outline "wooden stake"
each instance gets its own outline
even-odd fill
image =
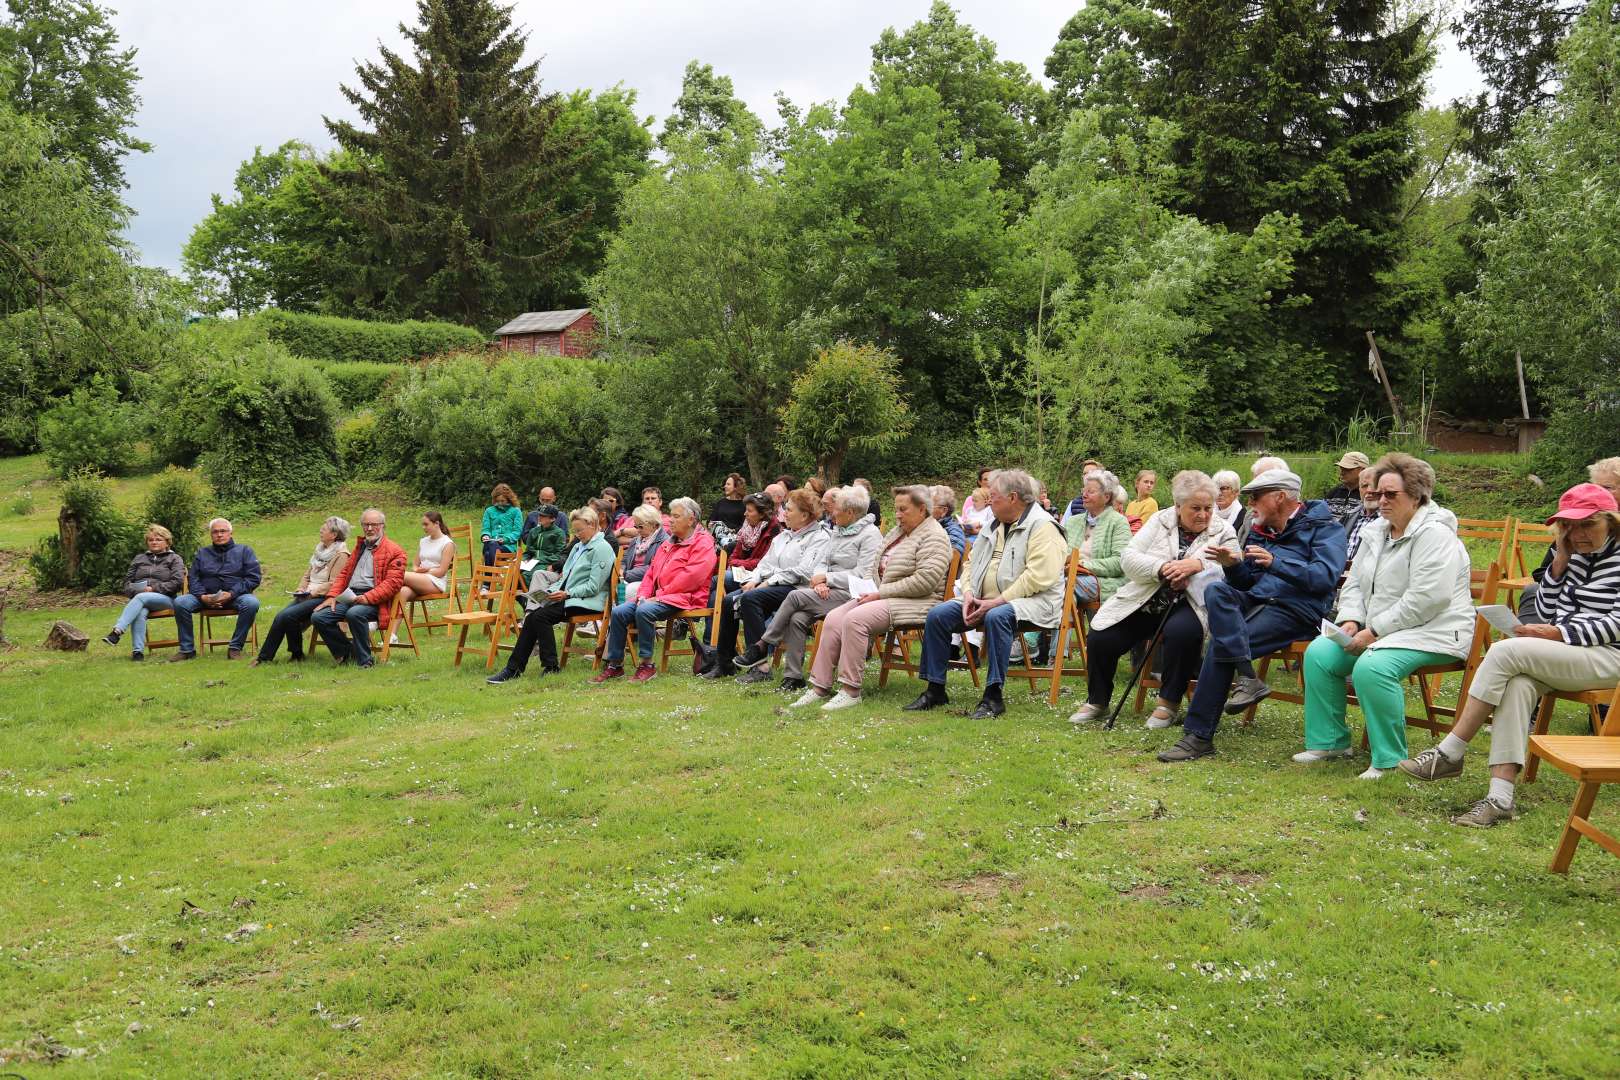
[[[1530,419],[1530,412],[1528,406],[1526,384],[1521,351],[1516,349],[1515,356],[1516,370],[1519,394],[1521,401],[1522,416],[1526,419]]]
[[[1385,391],[1392,413],[1396,430],[1405,431],[1401,415],[1399,403],[1382,362],[1381,355],[1376,342],[1374,332],[1367,330],[1366,335],[1370,350],[1370,358],[1374,368],[1375,376]]]

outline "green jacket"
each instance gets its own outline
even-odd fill
[[[606,599],[607,585],[617,558],[614,548],[599,532],[588,544],[576,545],[564,565],[561,578],[555,588],[570,593],[564,607],[570,610],[601,610]]]
[[[1121,564],[1121,555],[1133,538],[1127,518],[1111,506],[1104,509],[1093,530],[1090,558],[1083,561],[1082,569],[1095,575],[1098,582],[1100,601],[1107,601],[1125,581],[1125,574]],[[1070,550],[1078,550],[1085,537],[1087,518],[1085,512],[1080,512],[1071,517],[1065,528]]]
[[[519,506],[499,507],[491,504],[484,512],[481,523],[481,534],[507,545],[509,550],[516,548],[525,515]]]
[[[547,528],[537,525],[522,536],[522,540],[526,553],[531,557],[537,559],[541,568],[552,568],[560,565],[568,545],[568,537],[562,528],[555,524]]]

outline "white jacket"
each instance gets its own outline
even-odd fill
[[[1150,516],[1121,555],[1121,566],[1127,580],[1111,598],[1104,603],[1090,622],[1093,629],[1104,629],[1122,621],[1143,606],[1162,584],[1157,574],[1164,563],[1177,559],[1180,545],[1178,511],[1173,504]],[[1210,547],[1232,545],[1237,538],[1232,526],[1218,513],[1212,513],[1208,526],[1189,546],[1187,557],[1198,557],[1207,569],[1220,566],[1213,556],[1207,553]],[[1190,601],[1201,623],[1207,624],[1201,592],[1190,589]]]
[[[817,521],[794,533],[784,528],[773,540],[767,552],[756,566],[752,580],[762,585],[804,585],[808,583],[829,540],[829,535]]]
[[[1418,508],[1402,537],[1391,540],[1388,521],[1381,517],[1362,526],[1360,544],[1340,592],[1335,622],[1354,621],[1374,631],[1378,638],[1368,647],[1409,649],[1462,658],[1468,654],[1475,627],[1475,613],[1470,592],[1471,562],[1462,541],[1457,537],[1455,515],[1431,502]]]

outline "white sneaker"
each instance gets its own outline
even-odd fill
[[[1359,779],[1366,780],[1377,780],[1382,778],[1385,774],[1385,770],[1375,767],[1370,767],[1358,776]]]
[[[397,634],[391,633],[388,644],[391,646],[395,646],[399,645]]]
[[[851,695],[840,689],[834,696],[826,701],[821,707],[823,711],[836,711],[860,704],[862,698]]]
[[[1294,754],[1291,761],[1301,764],[1313,764],[1333,760],[1350,758],[1354,756],[1354,750],[1350,748],[1339,750],[1307,750]]]
[[[1149,730],[1162,730],[1171,727],[1174,723],[1176,716],[1175,710],[1171,710],[1161,706],[1154,709],[1146,721],[1145,727]]]
[[[1082,704],[1069,718],[1069,722],[1077,724],[1089,722],[1101,715],[1103,708],[1088,702]]]
[[[799,708],[814,704],[818,704],[829,700],[826,696],[813,687],[809,687],[799,698],[790,703],[789,708]]]

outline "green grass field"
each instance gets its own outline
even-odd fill
[[[0,1075],[459,1077],[533,1076],[920,1077],[1599,1077],[1618,1073],[1620,1005],[1615,996],[1620,861],[1584,844],[1567,879],[1545,871],[1573,789],[1555,769],[1520,792],[1521,820],[1487,832],[1452,828],[1445,819],[1484,790],[1483,754],[1450,784],[1356,780],[1364,761],[1307,769],[1287,760],[1301,746],[1299,708],[1267,702],[1252,728],[1223,728],[1218,758],[1179,768],[1152,759],[1178,732],[1147,732],[1128,710],[1115,732],[1071,728],[1074,685],[1056,709],[1014,684],[1002,720],[974,724],[964,676],[951,711],[902,713],[916,686],[904,678],[841,714],[789,712],[779,694],[670,675],[642,687],[589,688],[587,667],[489,688],[477,666],[453,671],[443,636],[370,672],[334,668],[327,658],[251,670],[218,654],[184,666],[128,663],[126,651],[94,643],[87,657],[38,649],[54,617],[99,635],[114,613],[103,609],[14,608],[5,630],[21,646],[0,658]],[[267,604],[296,578],[323,512],[312,510],[242,527],[270,568]],[[27,515],[0,514],[0,548],[12,555],[55,523],[37,459],[0,462],[0,495],[35,490]],[[414,545],[416,509],[384,489],[342,492],[331,507],[354,521],[367,501],[387,507],[396,536]],[[1620,826],[1613,792],[1600,799],[1599,821]],[[120,500],[135,505],[144,480],[120,481]]]

